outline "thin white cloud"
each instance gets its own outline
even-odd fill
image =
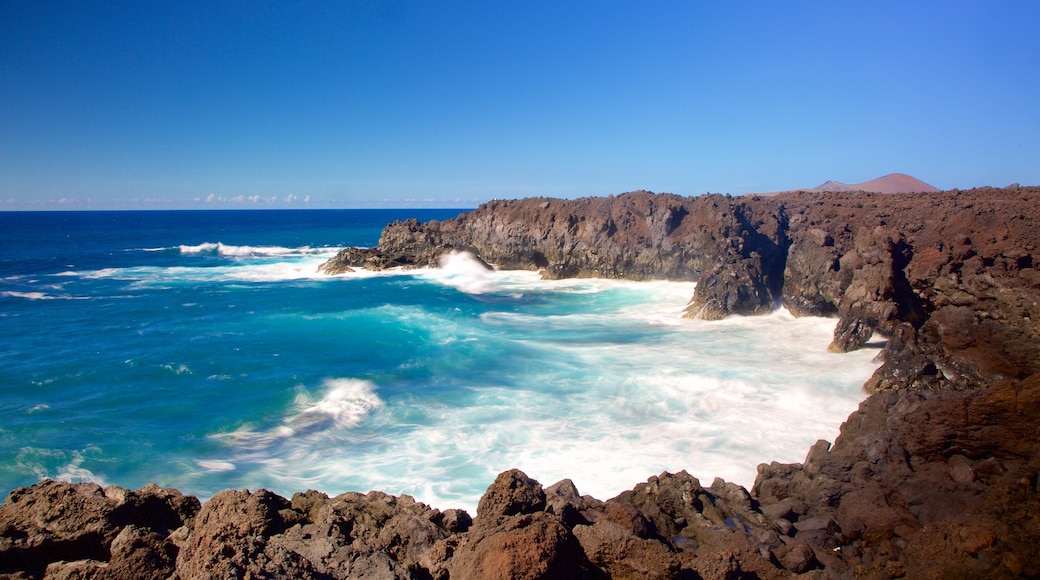
[[[293,193],[285,194],[284,196],[272,195],[267,196],[258,194],[249,195],[241,194],[230,196],[219,195],[214,193],[209,193],[205,198],[197,197],[192,198],[192,201],[199,203],[204,202],[208,204],[268,204],[273,206],[282,205],[288,205],[301,203],[306,204],[311,203],[312,199],[310,195],[306,195],[301,198],[298,194]]]

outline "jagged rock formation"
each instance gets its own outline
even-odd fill
[[[1040,531],[1040,312],[1040,273],[1033,264],[1040,226],[1040,188],[1009,188],[913,195],[790,193],[766,197],[682,197],[639,192],[608,198],[568,201],[541,199],[491,203],[447,222],[404,222],[388,225],[377,249],[348,249],[322,267],[330,273],[350,268],[434,265],[446,251],[465,250],[501,267],[541,269],[546,277],[594,276],[698,280],[688,315],[707,318],[763,312],[782,304],[797,314],[836,315],[834,351],[857,349],[877,333],[887,338],[883,364],[866,385],[872,393],[846,421],[833,445],[818,441],[801,464],[762,464],[751,492],[718,479],[707,488],[687,473],[661,474],[606,502],[580,494],[568,479],[546,488],[515,469],[500,475],[479,502],[476,519],[459,510],[436,511],[406,496],[350,493],[332,498],[310,490],[288,500],[266,491],[222,491],[200,507],[198,500],[152,486],[137,491],[47,482],[12,492],[0,509],[0,578],[208,578],[212,577],[409,578],[787,578],[800,573],[811,578],[1040,577]]]

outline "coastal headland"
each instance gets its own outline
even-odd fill
[[[266,491],[222,491],[206,502],[152,485],[137,490],[47,481],[11,492],[0,509],[0,578],[201,578],[224,577],[393,578],[759,578],[1040,577],[1040,357],[1040,271],[1036,263],[1040,234],[1040,186],[904,194],[804,191],[762,196],[681,196],[640,191],[602,198],[497,200],[444,222],[399,221],[385,227],[377,248],[348,248],[321,267],[324,272],[437,265],[446,253],[464,251],[500,268],[540,270],[546,278],[595,277],[697,281],[686,316],[712,320],[732,315],[757,315],[783,307],[797,315],[832,316],[837,320],[831,350],[841,353],[883,340],[882,364],[864,386],[869,396],[845,422],[835,442],[818,441],[800,464],[761,464],[751,490],[717,479],[707,486],[685,472],[660,474],[609,501],[582,495],[568,479],[546,487],[515,469],[499,475],[480,501],[475,516],[373,491],[331,497],[313,490],[285,498]]]

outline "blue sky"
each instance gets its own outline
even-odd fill
[[[465,2],[346,0],[338,2],[64,2],[0,0],[0,209],[360,207],[472,207],[490,199],[540,195],[569,198],[645,189],[686,195],[767,191],[813,186],[830,179],[854,184],[892,172],[908,173],[940,188],[1040,183],[1040,3],[1031,1],[727,2]]]

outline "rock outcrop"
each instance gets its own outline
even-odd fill
[[[800,192],[764,197],[682,197],[638,192],[602,199],[493,202],[446,222],[398,222],[385,228],[378,248],[346,250],[322,267],[329,274],[349,268],[415,267],[435,264],[447,251],[464,250],[500,267],[539,269],[546,277],[593,276],[697,280],[688,315],[711,319],[734,314],[753,314],[784,306],[797,315],[835,315],[834,351],[846,351],[883,338],[883,364],[865,386],[872,393],[846,421],[834,443],[818,441],[801,464],[762,464],[752,490],[719,480],[706,487],[687,473],[661,474],[606,502],[581,494],[568,479],[545,488],[518,470],[502,473],[479,502],[476,519],[459,510],[438,511],[407,496],[349,493],[332,498],[313,490],[286,499],[265,491],[223,491],[205,503],[153,485],[137,491],[47,481],[11,493],[0,509],[0,578],[208,578],[212,577],[425,578],[808,578],[1040,577],[1040,377],[1040,272],[1034,264],[1040,228],[1040,188],[1009,188],[906,195]]]

